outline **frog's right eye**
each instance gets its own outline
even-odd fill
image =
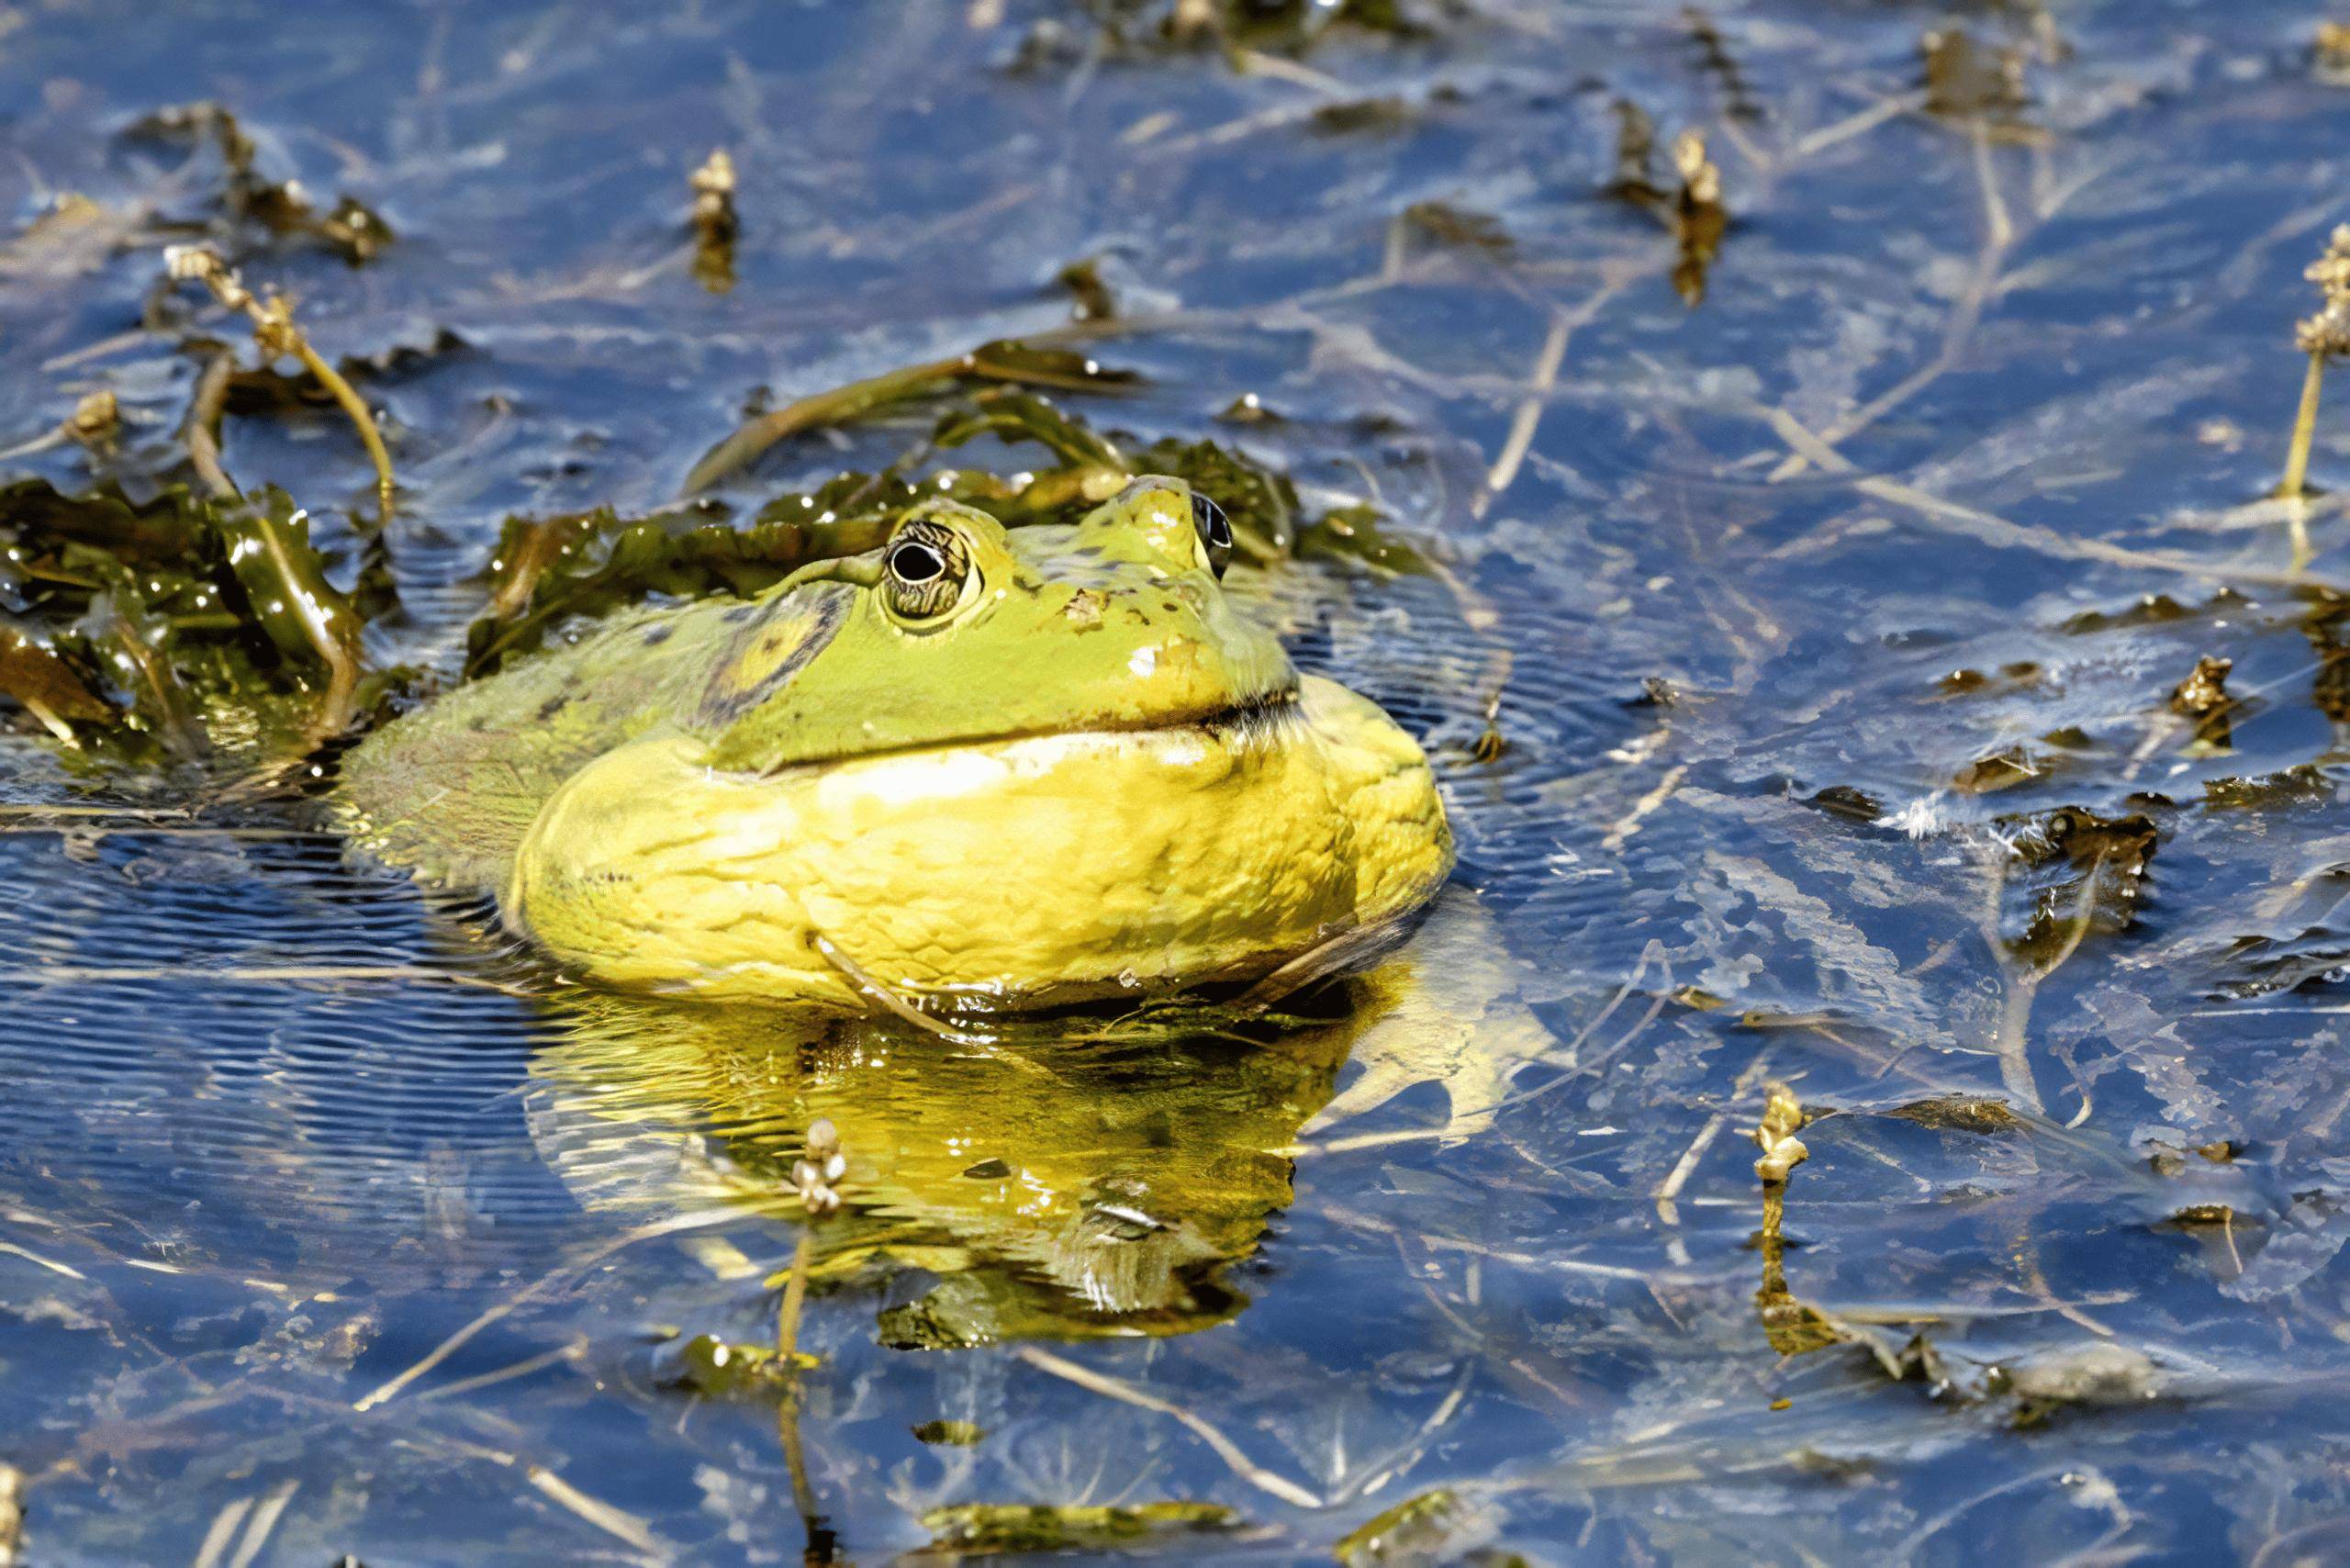
[[[970,572],[970,554],[962,536],[951,528],[926,518],[906,522],[885,554],[882,592],[889,610],[902,622],[929,622],[946,614],[962,603]]]

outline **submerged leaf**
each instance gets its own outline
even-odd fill
[[[340,590],[328,580],[320,559],[311,543],[308,514],[296,509],[285,494],[271,487],[253,503],[223,502],[216,509],[215,522],[231,569],[243,589],[254,618],[279,651],[297,661],[315,663],[339,688],[355,684],[360,659],[361,620]]]
[[[2086,935],[2117,933],[2132,925],[2161,834],[2152,820],[2143,815],[2108,817],[2077,806],[1999,820],[2005,841],[2020,868],[2009,873],[2005,887],[2009,898],[2022,902],[2021,930],[2009,943],[2017,958],[2036,968],[2076,946]]]
[[[131,727],[160,739],[173,758],[201,757],[208,749],[208,738],[195,714],[196,705],[173,655],[173,634],[167,622],[152,613],[136,586],[124,576],[92,599],[89,610],[73,629],[91,656],[116,684],[132,721]]]
[[[921,1516],[921,1523],[934,1538],[923,1554],[954,1556],[1001,1553],[1034,1553],[1100,1550],[1139,1541],[1153,1536],[1223,1531],[1237,1528],[1241,1519],[1232,1509],[1207,1502],[1172,1501],[1124,1506],[1065,1506],[965,1504],[934,1509]]]
[[[1930,1128],[1986,1136],[2023,1127],[2028,1125],[2002,1100],[1953,1096],[1919,1101],[1895,1108],[1886,1114]]]
[[[17,566],[10,678],[0,679],[0,693],[51,714],[84,764],[136,767],[203,760],[218,752],[270,770],[308,756],[379,699],[389,678],[367,671],[360,643],[365,614],[333,584],[302,515],[280,491],[208,500],[174,487],[137,504],[110,489],[69,498],[40,483],[0,489],[0,538]],[[53,684],[62,672],[79,678],[100,707],[62,700]],[[39,689],[28,648],[44,645],[61,665],[42,664]]]
[[[1345,1568],[1402,1568],[1405,1565],[1454,1561],[1457,1555],[1487,1544],[1498,1531],[1494,1510],[1472,1501],[1451,1487],[1439,1487],[1411,1496],[1369,1519],[1336,1542],[1331,1552]]]
[[[62,739],[72,738],[71,722],[112,720],[116,711],[73,666],[34,634],[5,616],[0,616],[0,691],[17,701]]]
[[[934,1419],[912,1428],[912,1434],[919,1441],[934,1446],[967,1447],[975,1445],[983,1440],[987,1434],[985,1429],[971,1422],[955,1419]]]

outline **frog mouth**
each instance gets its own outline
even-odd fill
[[[1031,741],[1098,737],[1111,741],[1193,735],[1237,749],[1263,747],[1276,743],[1304,722],[1300,689],[1292,682],[1244,696],[1217,708],[1191,714],[1156,714],[1127,720],[1102,716],[1052,728],[1019,729],[916,742],[875,749],[796,758],[763,771],[758,777],[776,778],[812,770],[885,759],[948,754]]]
[[[1227,741],[1259,739],[1279,731],[1301,712],[1299,689],[1293,682],[1241,696],[1221,706],[1190,714],[1164,713],[1141,716],[1129,720],[1099,717],[1049,729],[1008,732],[974,744],[1071,735],[1137,736],[1195,734]]]
[[[1299,691],[1294,684],[1242,699],[1209,717],[1186,724],[1152,725],[1150,729],[1201,729],[1217,736],[1244,744],[1270,737],[1299,715]]]

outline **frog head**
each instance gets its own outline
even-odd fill
[[[911,509],[878,552],[811,566],[770,592],[717,666],[701,712],[715,734],[707,761],[720,770],[759,773],[888,753],[1029,735],[1162,730],[1240,722],[1296,701],[1298,678],[1278,642],[1231,606],[1219,581],[1233,542],[1222,512],[1180,479],[1146,476],[1073,525],[1007,529],[983,512],[943,498]]]

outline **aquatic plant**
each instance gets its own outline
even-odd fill
[[[830,1118],[820,1116],[810,1124],[805,1136],[805,1151],[791,1171],[794,1190],[811,1222],[838,1211],[841,1205],[840,1185],[848,1169],[836,1127]],[[810,1228],[800,1229],[778,1314],[778,1355],[789,1361],[798,1357],[798,1327],[808,1288],[811,1259]]]
[[[2318,312],[2296,324],[2295,343],[2309,360],[2289,442],[2284,476],[2277,492],[2282,498],[2296,498],[2305,495],[2308,462],[2317,416],[2323,373],[2329,360],[2350,356],[2350,223],[2336,227],[2321,256],[2305,270],[2304,276],[2319,287],[2322,304]]]
[[[165,252],[166,269],[173,281],[200,281],[224,308],[245,314],[251,322],[254,341],[266,360],[296,356],[341,408],[359,435],[375,471],[379,505],[387,511],[392,504],[395,482],[390,457],[371,410],[339,371],[318,353],[294,320],[292,301],[274,292],[263,299],[253,295],[215,251],[204,246],[173,246]],[[206,473],[217,494],[230,494],[234,490],[215,464]]]
[[[1704,299],[1707,271],[1729,227],[1720,169],[1710,154],[1705,132],[1695,125],[1676,133],[1667,152],[1673,173],[1671,185],[1659,184],[1654,174],[1655,127],[1646,112],[1628,99],[1614,104],[1617,122],[1615,176],[1604,188],[1605,195],[1650,213],[1666,227],[1675,241],[1675,261],[1671,274],[1673,286],[1685,303],[1694,307]]]
[[[2320,23],[2315,33],[2312,49],[2319,79],[2333,84],[2350,84],[2350,22],[2329,20]]]
[[[724,294],[735,286],[734,246],[741,227],[735,204],[736,174],[731,153],[719,148],[688,177],[692,196],[691,222],[696,234],[694,272],[697,278],[711,294]]]
[[[1807,1147],[1797,1135],[1808,1119],[1792,1091],[1784,1083],[1771,1083],[1766,1087],[1764,1110],[1751,1136],[1762,1152],[1752,1168],[1762,1187],[1763,1211],[1758,1243],[1764,1271],[1755,1297],[1756,1312],[1773,1348],[1784,1356],[1799,1355],[1841,1342],[1848,1337],[1842,1327],[1810,1305],[1794,1295],[1785,1279],[1784,1226],[1785,1197],[1790,1172],[1810,1157]]]

